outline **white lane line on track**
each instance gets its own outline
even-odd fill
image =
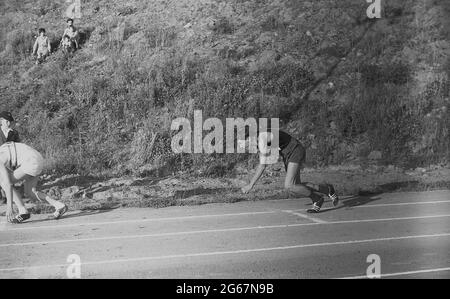
[[[418,205],[441,204],[450,204],[450,200],[445,200],[443,201],[437,201],[417,202],[412,202],[400,203],[380,204],[369,204],[365,205],[349,206],[345,206],[348,208],[366,208],[381,207],[400,206],[414,205]]]
[[[225,217],[242,216],[255,215],[272,214],[280,212],[275,210],[269,210],[271,211],[249,212],[237,213],[221,214],[199,215],[187,216],[158,218],[144,219],[126,220],[103,222],[79,223],[72,224],[50,225],[34,226],[30,226],[15,228],[6,228],[10,225],[6,223],[1,223],[0,231],[18,231],[22,230],[45,229],[55,229],[71,227],[95,226],[110,225],[118,224],[139,223],[165,221],[181,220],[198,219],[204,218]],[[70,217],[70,214],[67,215]]]
[[[355,240],[334,242],[318,243],[275,247],[263,248],[248,249],[228,251],[222,251],[186,254],[172,255],[148,257],[123,259],[108,260],[89,262],[82,263],[81,266],[94,265],[114,264],[132,262],[141,262],[155,260],[182,258],[225,255],[250,253],[257,252],[262,252],[282,250],[296,249],[314,247],[333,246],[354,244],[358,244],[387,241],[406,240],[424,238],[430,238],[449,237],[450,233],[446,233],[445,234],[415,235],[395,237],[379,238],[373,239]],[[58,264],[56,265],[49,265],[26,267],[22,267],[6,268],[0,269],[0,272],[14,271],[33,270],[67,267],[69,264]]]
[[[311,221],[315,223],[327,223],[327,221],[322,220],[305,214],[301,213],[297,210],[282,210],[282,212],[288,213],[294,215]]]
[[[137,239],[157,237],[163,237],[184,235],[197,234],[211,233],[232,232],[253,230],[270,229],[289,228],[306,226],[319,225],[356,223],[371,222],[397,221],[402,220],[409,220],[426,219],[450,217],[450,215],[431,215],[433,216],[412,217],[396,218],[374,219],[339,221],[320,223],[315,222],[311,223],[286,224],[282,225],[260,226],[235,228],[189,231],[175,232],[151,234],[132,235],[124,236],[119,236],[101,237],[93,238],[73,239],[57,240],[39,241],[18,243],[0,244],[0,248],[18,246],[46,245],[51,244],[97,241],[128,239]]]
[[[421,270],[409,271],[393,273],[381,274],[380,276],[381,278],[386,277],[390,277],[401,276],[419,274],[430,273],[439,272],[450,271],[450,267],[446,267],[448,268],[443,268],[425,269]],[[368,278],[367,275],[361,275],[359,276],[353,276],[338,278],[339,279],[363,279]]]

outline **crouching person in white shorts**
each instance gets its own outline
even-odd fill
[[[30,214],[24,205],[22,199],[13,185],[19,182],[23,182],[24,186],[25,196],[35,200],[47,202],[55,208],[54,218],[59,219],[68,209],[66,205],[37,190],[36,187],[43,168],[44,160],[40,153],[26,144],[20,143],[9,142],[0,146],[0,184],[6,194],[7,200],[7,209],[6,213],[7,221],[13,223],[20,223],[30,218]],[[14,217],[13,206],[13,201],[16,205],[20,213]]]

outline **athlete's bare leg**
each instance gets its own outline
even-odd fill
[[[25,196],[33,200],[41,201],[46,201],[57,209],[62,208],[64,204],[54,199],[42,192],[37,191],[36,187],[39,179],[36,175],[36,177],[29,175],[25,173],[20,168],[13,172],[13,182],[17,182],[24,181],[24,190]],[[19,198],[21,202],[23,200]]]
[[[30,176],[26,179],[25,180],[24,185],[25,195],[30,198],[34,200],[45,201],[57,209],[64,207],[63,203],[54,199],[48,195],[40,191],[38,191],[36,187],[39,179],[38,177],[34,177]]]
[[[28,210],[27,210],[19,193],[12,185],[12,193],[13,197],[12,199],[13,201],[16,205],[20,214],[28,214]],[[11,183],[14,184],[18,182],[19,182],[15,177],[13,172],[8,170],[8,173],[10,177]],[[2,186],[3,189],[6,190],[6,186]]]
[[[314,203],[315,202],[321,199],[321,196],[315,193],[315,190],[309,187],[306,183],[302,183],[300,177],[300,164],[291,162],[288,163],[288,164],[284,187],[291,193],[296,196],[305,197],[310,197]]]

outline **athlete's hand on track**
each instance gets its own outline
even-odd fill
[[[8,222],[12,223],[14,218],[14,213],[12,207],[8,206],[6,210],[6,217]]]
[[[243,187],[242,186],[241,191],[245,194],[247,193],[253,188],[249,185],[247,185]]]

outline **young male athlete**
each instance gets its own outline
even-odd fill
[[[268,164],[273,164],[277,162],[278,158],[278,154],[282,157],[286,171],[286,176],[284,184],[284,188],[296,196],[301,197],[310,197],[313,203],[313,207],[307,210],[308,213],[318,213],[323,205],[324,201],[323,195],[327,195],[331,199],[334,206],[338,205],[339,199],[332,184],[322,184],[302,183],[300,179],[300,169],[306,158],[306,150],[300,142],[284,131],[278,130],[278,136],[279,140],[278,145],[278,153],[272,152],[272,143],[276,136],[271,131],[259,133],[258,146],[260,154],[260,163],[254,175],[249,184],[245,186],[241,189],[243,193],[248,193],[254,186],[265,170]]]
[[[7,221],[13,223],[20,223],[30,218],[30,214],[24,205],[22,199],[19,194],[14,188],[14,184],[20,182],[24,183],[25,196],[37,201],[45,201],[52,205],[55,209],[54,218],[59,219],[68,209],[66,205],[37,190],[36,187],[43,168],[44,160],[39,152],[27,145],[22,143],[9,142],[0,146],[0,185],[6,194],[7,202],[7,208],[6,213]],[[18,216],[14,216],[13,207],[13,200],[17,207],[19,212]]]

